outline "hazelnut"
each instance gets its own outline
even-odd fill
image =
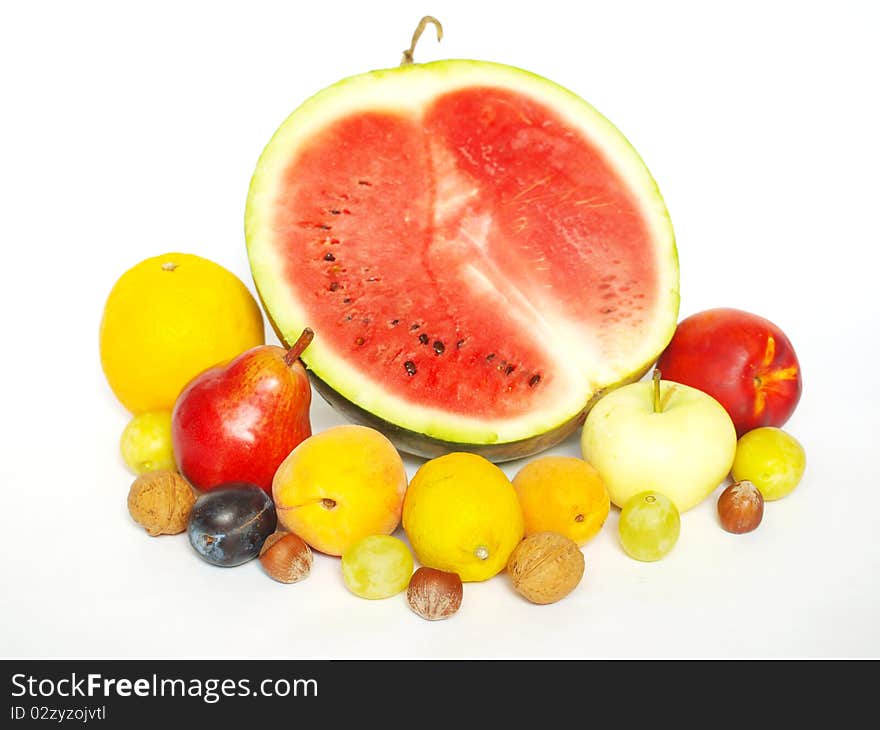
[[[762,520],[764,508],[764,499],[759,489],[750,481],[744,480],[730,485],[720,495],[717,505],[719,519],[724,530],[737,534],[747,533],[757,528]]]
[[[559,600],[569,594],[579,583],[584,572],[584,558],[577,544],[569,538],[561,534],[553,532],[540,532],[527,537],[515,548],[509,559],[507,567],[516,591],[530,601],[537,604],[548,604]]]
[[[189,514],[195,500],[192,489],[186,480],[176,472],[168,471],[152,471],[139,475],[132,484],[128,496],[128,509],[133,519],[145,528],[149,535],[176,534],[186,531]]]
[[[265,540],[259,554],[259,559],[266,573],[275,580],[287,584],[295,583],[309,576],[313,561],[313,554],[308,545],[297,534],[280,531],[272,534]]]
[[[412,610],[426,620],[439,620],[448,618],[457,612],[460,607],[463,596],[463,588],[461,578],[455,573],[451,573],[428,567],[421,567],[412,575],[407,591],[407,600]]]

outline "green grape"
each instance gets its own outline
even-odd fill
[[[350,591],[360,597],[370,599],[381,599],[396,595],[407,588],[413,571],[413,558],[406,544],[394,537],[383,535],[365,537],[343,553],[341,561],[344,581]]]
[[[173,453],[171,434],[171,414],[167,412],[149,412],[136,415],[124,429],[120,441],[120,447],[123,458],[128,467],[136,474],[158,470],[166,470],[177,471]]]
[[[670,552],[677,542],[680,531],[680,519],[678,510],[671,500],[660,492],[646,491],[632,496],[622,509],[619,520],[619,533],[623,548],[633,558],[643,561],[653,561],[658,560]]]

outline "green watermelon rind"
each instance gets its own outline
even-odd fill
[[[645,343],[636,365],[625,365],[605,382],[589,382],[585,376],[583,393],[572,393],[571,402],[552,404],[541,412],[493,422],[465,417],[426,407],[386,392],[329,349],[319,333],[302,357],[326,398],[358,421],[370,423],[370,414],[389,428],[406,435],[404,450],[419,453],[419,439],[425,441],[424,456],[453,447],[486,447],[508,459],[523,455],[538,443],[544,449],[555,436],[558,442],[582,419],[596,395],[639,379],[662,352],[674,333],[679,309],[678,259],[671,219],[656,183],[636,150],[614,125],[589,104],[568,89],[533,73],[504,64],[456,59],[369,72],[341,80],[310,97],[283,122],[262,152],[250,184],[245,216],[245,232],[251,270],[262,304],[280,340],[290,345],[309,323],[280,271],[282,262],[274,257],[270,215],[278,181],[296,153],[297,145],[337,117],[361,110],[419,108],[421,104],[443,92],[476,84],[506,86],[550,105],[602,149],[607,159],[636,193],[646,220],[650,222],[658,272],[663,276],[654,312],[657,322],[651,343]]]

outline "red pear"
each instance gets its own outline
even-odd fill
[[[276,346],[260,346],[250,349],[228,363],[205,370],[186,385],[178,397],[172,413],[172,440],[175,459],[181,473],[191,484],[201,490],[209,490],[228,482],[245,482],[258,485],[270,494],[274,474],[278,466],[297,445],[311,435],[309,413],[311,390],[307,373],[298,358],[315,335],[307,328],[289,350]]]

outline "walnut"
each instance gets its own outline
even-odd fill
[[[578,584],[582,577],[585,565],[583,555],[576,543],[567,537],[554,532],[540,532],[525,538],[515,549],[510,557],[507,568],[512,579],[515,590],[533,603],[546,604],[557,601],[569,594]]]
[[[147,533],[154,537],[163,534],[177,534],[186,530],[189,514],[195,499],[192,489],[185,479],[177,473],[169,471],[152,471],[140,475],[131,486],[128,498],[128,508],[132,518],[146,529]]]

